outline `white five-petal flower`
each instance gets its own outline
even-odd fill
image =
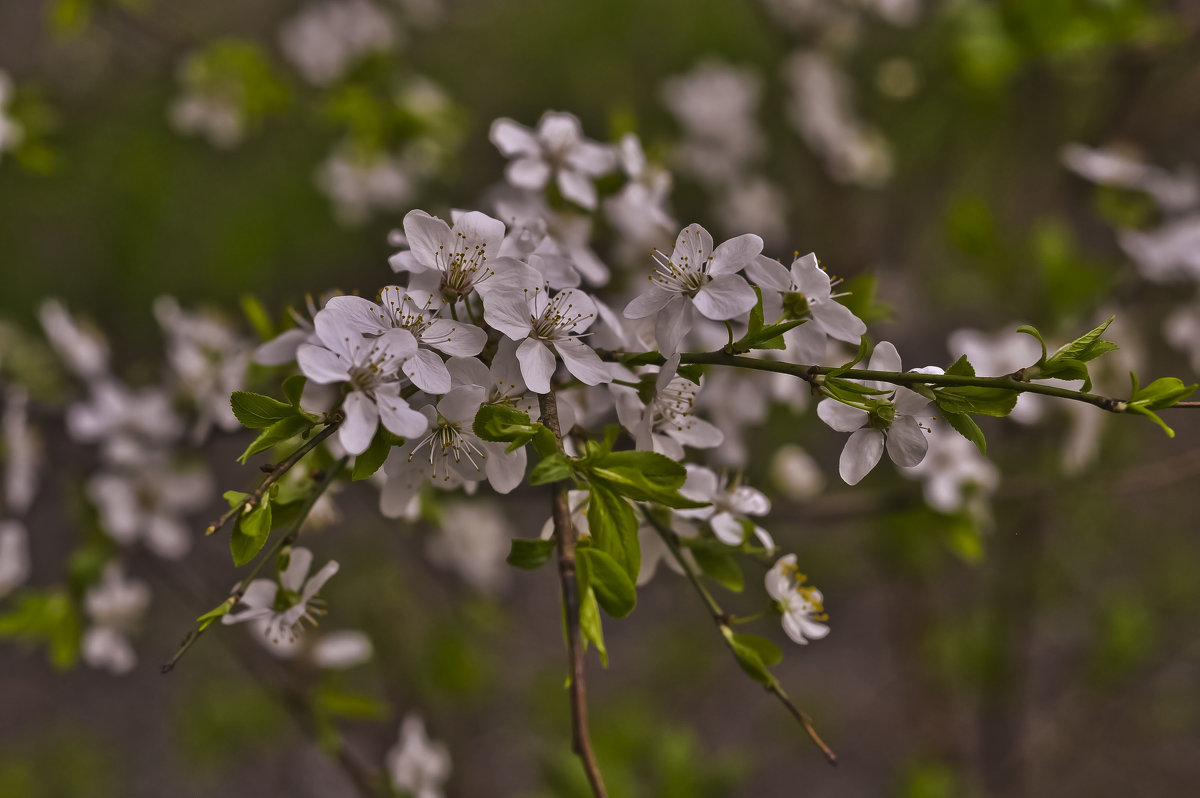
[[[728,479],[702,466],[687,464],[687,479],[679,492],[686,498],[699,502],[709,502],[709,506],[700,508],[676,510],[677,514],[684,517],[706,520],[719,540],[729,546],[741,546],[745,539],[748,516],[760,517],[769,513],[771,505],[769,499],[762,492],[747,485],[729,485]],[[770,535],[764,528],[751,522],[752,531],[767,551],[774,551],[775,545]]]
[[[778,560],[765,577],[765,586],[768,593],[779,605],[782,615],[782,625],[787,636],[798,644],[805,644],[809,641],[824,638],[829,632],[829,627],[820,621],[829,620],[824,611],[822,592],[805,584],[807,577],[798,571],[795,554],[788,554]]]
[[[631,301],[624,310],[624,316],[630,320],[656,316],[656,337],[661,353],[668,354],[678,353],[680,342],[693,325],[692,308],[707,318],[718,321],[731,320],[747,312],[757,303],[755,292],[739,272],[761,254],[763,242],[759,235],[747,234],[730,239],[714,249],[712,236],[699,224],[692,224],[680,232],[670,257],[654,250],[656,269],[650,279],[652,284],[648,290]]]
[[[278,579],[256,579],[249,584],[240,600],[229,613],[222,617],[222,623],[227,625],[247,621],[266,620],[264,632],[269,639],[295,640],[303,634],[303,621],[316,626],[318,615],[323,615],[322,602],[315,596],[340,567],[336,561],[330,561],[312,576],[308,576],[313,560],[312,551],[297,546],[288,553],[287,567],[278,575]]]
[[[515,187],[536,191],[543,189],[553,176],[563,197],[589,210],[596,208],[597,196],[592,180],[613,170],[616,165],[616,157],[612,148],[584,138],[579,120],[570,113],[546,112],[534,131],[506,118],[495,119],[491,127],[489,138],[505,157],[512,158],[506,170],[506,179]]]
[[[818,416],[834,430],[852,433],[844,448],[839,461],[839,474],[848,485],[855,485],[878,464],[885,448],[893,462],[898,466],[911,467],[920,463],[928,449],[927,431],[917,419],[928,416],[924,411],[931,400],[913,391],[874,381],[863,381],[864,386],[886,392],[863,400],[870,409],[852,406],[832,399],[825,399],[817,406]],[[881,342],[875,347],[868,369],[876,371],[902,371],[900,356],[891,342]],[[941,369],[932,367],[916,370],[923,373],[941,373]]]

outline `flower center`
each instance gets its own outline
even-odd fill
[[[464,435],[459,423],[450,421],[440,415],[431,432],[416,445],[409,455],[409,462],[413,461],[419,451],[428,448],[428,462],[433,471],[433,479],[448,482],[459,472],[451,466],[459,466],[464,460],[472,466],[477,473],[482,473],[482,467],[487,458],[487,454],[477,443],[473,436]]]
[[[655,270],[649,279],[668,290],[692,298],[713,279],[707,272],[711,256],[705,257],[700,253],[702,259],[701,263],[692,263],[687,255],[674,255],[669,258],[656,248],[652,254],[655,264]]]
[[[563,292],[552,297],[538,318],[531,317],[532,328],[530,336],[535,338],[551,340],[566,337],[572,330],[588,326],[596,314],[585,314],[575,309],[571,292]]]
[[[446,251],[445,245],[439,245],[435,258],[437,266],[442,271],[441,292],[448,301],[453,301],[468,294],[480,283],[491,277],[495,273],[487,264],[487,243],[469,243],[463,233],[456,232],[458,242],[452,251]]]

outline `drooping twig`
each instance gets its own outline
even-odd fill
[[[250,571],[238,584],[225,601],[231,606],[240,600],[249,584],[254,580],[267,562],[272,562],[284,546],[292,543],[298,535],[301,526],[317,501],[348,461],[348,456],[343,456],[333,468],[326,472],[307,498],[299,514],[289,525],[287,530],[277,538],[270,548],[260,555]],[[201,623],[192,629],[185,637],[180,646],[170,660],[162,666],[162,673],[166,674],[173,670],[177,663],[198,640],[209,624]]]
[[[268,489],[291,469],[309,452],[334,433],[340,425],[340,420],[334,420],[318,433],[313,436],[290,455],[273,467],[257,488],[206,528],[205,536],[212,535],[233,519],[245,508],[251,508],[260,501]]]
[[[570,677],[570,696],[572,720],[572,747],[582,764],[595,798],[607,798],[607,792],[591,745],[587,720],[587,707],[583,643],[580,616],[580,599],[575,556],[576,534],[572,523],[566,484],[562,482],[552,484],[552,518],[557,549],[560,578],[567,625],[567,643]],[[541,422],[554,434],[559,450],[563,449],[555,395],[552,391],[540,396]]]
[[[643,515],[667,546],[673,558],[683,571],[710,613],[721,634],[721,638],[736,658],[737,653],[733,646],[730,616],[724,612],[711,593],[703,584],[693,564],[683,556],[677,537],[674,532],[664,526],[647,508],[642,507]],[[811,740],[822,752],[829,764],[836,766],[837,758],[835,754],[819,735],[810,716],[794,704],[773,675],[770,682],[764,686],[767,691],[776,697],[801,725]]]

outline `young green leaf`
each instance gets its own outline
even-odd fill
[[[290,404],[294,407],[299,408],[304,389],[307,382],[307,377],[298,374],[291,376],[284,380],[282,387],[285,397]]]
[[[607,553],[623,568],[631,580],[636,580],[641,564],[640,548],[637,535],[638,524],[633,509],[626,500],[601,483],[593,482],[589,484],[590,496],[588,502],[587,519],[593,542],[598,549]]]
[[[943,411],[943,417],[951,427],[968,440],[976,445],[981,454],[986,455],[986,439],[981,429],[975,421],[965,413]]]
[[[741,593],[744,587],[744,577],[738,561],[733,557],[726,553],[702,546],[697,546],[690,549],[694,559],[704,575],[723,587],[735,593]]]
[[[272,525],[272,517],[271,502],[266,501],[241,513],[233,530],[230,541],[231,552],[235,566],[241,566],[251,561],[266,544]]]
[[[243,391],[234,391],[231,396],[231,407],[239,422],[247,428],[256,429],[266,428],[277,422],[297,415],[296,407],[261,394]]]
[[[680,464],[661,454],[645,451],[623,451],[608,453],[587,462],[586,467],[590,481],[601,483],[617,494],[638,501],[648,501],[675,508],[690,508],[703,507],[706,503],[698,503],[685,498],[677,492],[686,480],[686,469]]]
[[[740,645],[755,651],[765,666],[772,667],[783,660],[783,652],[772,641],[767,638],[755,635],[734,633],[732,637],[735,642]]]
[[[616,560],[605,552],[595,547],[579,547],[576,552],[578,567],[587,574],[581,580],[589,585],[594,593],[599,604],[610,617],[617,618],[625,617],[636,607],[636,590],[633,580]]]
[[[571,459],[565,455],[557,451],[544,458],[531,470],[528,481],[530,485],[535,486],[551,483],[566,479],[573,473],[573,469]]]
[[[369,478],[382,467],[393,447],[403,443],[403,439],[395,435],[380,424],[371,443],[363,453],[356,456],[352,472],[352,481],[357,481]]]
[[[515,567],[527,570],[537,570],[552,558],[555,546],[555,541],[551,539],[536,539],[514,538],[511,542],[510,551],[507,557],[507,562]]]
[[[580,626],[583,639],[595,646],[604,667],[608,667],[608,657],[604,642],[602,627],[598,603],[595,594],[590,588],[584,589],[581,584],[580,605]]]
[[[239,462],[244,464],[249,457],[266,450],[295,436],[305,432],[313,427],[313,422],[303,416],[296,415],[277,422],[264,429],[239,458]]]

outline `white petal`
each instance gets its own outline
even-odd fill
[[[485,331],[473,325],[446,319],[435,319],[423,332],[422,339],[427,340],[429,345],[448,355],[461,356],[473,356],[480,353],[487,341],[487,335]]]
[[[403,221],[404,230],[409,243],[412,258],[426,269],[439,268],[438,263],[439,248],[445,247],[445,251],[453,251],[457,239],[446,222],[421,210],[413,210],[406,215]]]
[[[741,521],[735,518],[727,512],[720,512],[713,516],[709,521],[714,533],[720,541],[730,546],[740,546],[745,538],[745,529]]]
[[[596,207],[597,197],[596,189],[590,178],[572,169],[561,169],[557,175],[557,185],[565,198],[590,211]]]
[[[666,427],[663,431],[672,438],[685,445],[700,449],[716,448],[724,442],[724,434],[721,429],[704,419],[691,416],[679,426],[673,425]]]
[[[505,176],[508,182],[515,187],[535,191],[542,189],[547,183],[551,175],[551,167],[539,157],[522,157],[510,162],[505,169]]]
[[[525,382],[529,389],[535,393],[542,394],[548,393],[550,389],[550,381],[555,369],[555,357],[541,341],[534,339],[527,339],[519,345],[516,354],[521,365],[522,375]]]
[[[335,561],[330,561],[324,566],[305,583],[302,595],[302,599],[305,603],[316,594],[332,576],[336,574],[339,569],[339,564]]]
[[[488,292],[484,300],[484,318],[488,324],[514,341],[518,341],[527,337],[532,329],[532,321],[527,294],[521,291],[502,289]]]
[[[713,276],[732,274],[741,270],[756,259],[761,253],[764,245],[762,238],[754,234],[744,234],[724,242],[714,250],[708,273]]]
[[[428,419],[421,413],[411,408],[406,400],[400,396],[400,388],[398,382],[376,389],[376,405],[381,421],[390,432],[405,439],[411,439],[424,433],[428,425]]]
[[[791,275],[786,267],[778,261],[759,254],[759,256],[751,260],[745,267],[745,273],[754,283],[764,288],[771,289],[776,292],[786,292],[791,290],[792,284]]]
[[[689,271],[700,271],[702,266],[713,255],[713,239],[706,229],[697,224],[691,224],[679,233],[670,260]]]
[[[597,385],[610,382],[611,378],[605,364],[591,348],[578,339],[568,338],[554,340],[554,347],[563,361],[568,371],[574,376],[587,385]]]
[[[733,319],[749,311],[757,302],[756,294],[743,277],[733,274],[726,274],[717,277],[700,289],[693,300],[696,310],[706,317],[717,321]]]
[[[820,365],[824,362],[828,346],[828,337],[825,331],[820,325],[809,321],[784,333],[784,340],[789,360],[794,363],[808,365]]]
[[[524,446],[511,453],[505,453],[505,444],[485,444],[488,456],[485,466],[485,472],[491,486],[497,493],[506,494],[510,492],[520,485],[524,478],[527,461],[527,452]]]
[[[646,291],[629,302],[622,313],[626,319],[638,319],[651,316],[660,311],[673,299],[677,298],[678,294],[668,290],[656,284],[652,284]]]
[[[360,391],[354,391],[347,395],[343,405],[345,419],[339,432],[339,439],[348,454],[359,455],[368,448],[375,434],[378,424],[379,414],[375,403]]]
[[[820,419],[833,429],[840,432],[854,432],[867,423],[869,416],[867,412],[861,409],[849,406],[833,399],[825,399],[818,404],[817,413]]]
[[[307,342],[313,332],[300,328],[292,328],[257,347],[254,354],[254,362],[266,366],[280,365],[293,362],[296,358],[297,347]]]
[[[692,304],[682,297],[677,295],[659,312],[655,322],[655,331],[656,341],[662,354],[667,355],[679,352],[682,339],[692,327]]]
[[[287,590],[299,593],[311,568],[313,557],[312,551],[304,547],[294,547],[289,555],[288,566],[279,576],[280,584]]]
[[[472,248],[481,244],[488,259],[494,257],[498,254],[505,234],[505,226],[503,222],[479,211],[470,211],[455,217],[453,229],[453,233],[456,237],[461,236],[466,246]]]
[[[296,359],[301,373],[314,383],[330,384],[349,380],[348,362],[330,350],[313,344],[302,344],[297,348]]]
[[[489,139],[506,158],[516,155],[537,155],[540,151],[540,145],[532,130],[508,118],[499,118],[493,121],[489,133]]]
[[[884,434],[878,430],[868,428],[855,431],[848,440],[839,459],[839,474],[848,485],[855,485],[874,468],[881,458],[884,447]]]
[[[438,413],[450,422],[470,426],[486,397],[486,390],[478,386],[471,385],[456,388],[448,393],[438,402],[437,409]]]
[[[928,437],[915,420],[908,416],[898,416],[888,429],[886,437],[886,446],[889,456],[896,465],[904,467],[911,467],[920,463],[924,458],[929,446]]]
[[[832,337],[845,342],[857,345],[867,330],[865,323],[860,319],[847,307],[833,300],[811,306],[812,318]]]
[[[868,369],[878,371],[902,371],[901,359],[894,345],[886,341],[881,341],[875,348],[872,354]]]
[[[451,387],[451,376],[442,358],[431,350],[421,349],[405,360],[402,367],[403,373],[409,377],[415,385],[425,392],[436,395],[443,394],[449,391]]]
[[[451,375],[453,387],[457,387],[465,385],[477,385],[485,388],[491,386],[491,374],[487,366],[481,361],[474,357],[452,357],[445,363]]]

